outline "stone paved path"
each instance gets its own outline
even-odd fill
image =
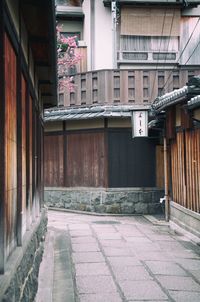
[[[155,301],[200,302],[200,247],[190,242],[186,237],[172,233],[167,226],[154,225],[145,218],[141,216],[125,217],[95,216],[76,214],[64,212],[49,211],[48,232],[45,243],[45,251],[39,277],[39,287],[36,302],[110,302]]]

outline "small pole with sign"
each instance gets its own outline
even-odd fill
[[[132,136],[133,138],[138,137],[148,137],[148,110],[135,110],[133,111],[132,112]]]

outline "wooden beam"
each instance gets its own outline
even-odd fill
[[[21,78],[21,49],[19,49],[17,67],[17,245],[20,246],[22,245],[22,103]]]
[[[0,101],[1,99],[0,106],[0,168],[1,166],[0,173],[0,274],[4,274],[5,258],[5,87],[4,56],[5,51],[4,46],[4,17],[3,19],[4,0],[0,0],[0,46],[1,44],[0,51],[0,84],[1,82],[0,89]]]

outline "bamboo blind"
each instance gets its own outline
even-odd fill
[[[148,8],[134,7],[136,8],[130,7],[122,7],[121,14],[121,35],[125,35],[148,36],[179,36],[180,28],[180,9],[177,8],[169,9],[165,7],[161,8]]]

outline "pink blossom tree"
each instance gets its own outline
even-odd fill
[[[74,70],[76,65],[80,62],[81,58],[82,58],[80,54],[75,51],[78,46],[77,36],[72,36],[66,37],[61,33],[62,27],[63,26],[57,26],[57,53],[58,61],[57,59],[58,65],[58,86],[59,92],[69,91],[70,92],[74,92],[74,85],[73,76],[71,76],[71,70]]]

